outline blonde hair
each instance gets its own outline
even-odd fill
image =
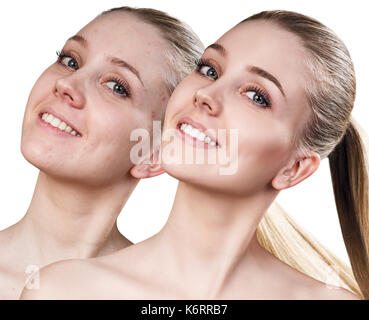
[[[272,205],[258,227],[257,236],[260,243],[278,258],[295,268],[326,283],[329,267],[338,275],[338,283],[354,292],[365,299],[369,299],[369,234],[368,201],[368,180],[366,150],[357,124],[350,115],[354,105],[356,86],[354,67],[347,48],[334,32],[316,20],[295,12],[279,10],[261,12],[245,19],[241,23],[258,20],[263,20],[273,23],[297,36],[306,50],[306,64],[310,72],[310,79],[304,88],[307,100],[311,108],[311,113],[303,129],[295,135],[295,150],[303,156],[310,150],[319,154],[322,160],[328,156],[336,205],[344,241],[351,264],[352,270],[333,255],[301,228],[276,204]]]
[[[162,11],[149,8],[136,8],[125,6],[105,10],[99,16],[114,12],[123,12],[131,14],[142,21],[151,25],[156,28],[167,42],[168,48],[163,52],[167,59],[168,67],[165,77],[166,82],[169,93],[172,93],[175,88],[183,78],[193,71],[196,65],[195,63],[201,56],[204,50],[204,45],[191,28],[190,26],[174,17],[173,17]]]

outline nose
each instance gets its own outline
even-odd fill
[[[222,107],[220,101],[218,100],[217,93],[213,92],[215,88],[211,88],[212,86],[211,85],[197,89],[194,96],[194,104],[196,107],[203,108],[207,113],[212,115],[215,116],[220,114]]]
[[[72,107],[80,109],[84,107],[85,103],[85,97],[78,83],[82,79],[76,79],[76,77],[73,77],[74,74],[67,77],[60,78],[56,80],[54,90],[54,94],[62,99],[69,105]]]

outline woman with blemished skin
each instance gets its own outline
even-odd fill
[[[130,140],[130,134],[136,128],[144,129],[151,133],[154,120],[162,120],[168,99],[176,84],[194,69],[195,65],[189,62],[198,59],[203,50],[202,43],[187,25],[163,12],[154,9],[122,7],[104,12],[89,23],[67,41],[58,56],[57,61],[44,71],[35,84],[29,96],[24,116],[22,131],[21,151],[26,159],[40,170],[32,200],[25,216],[16,224],[0,232],[0,299],[17,299],[32,272],[50,263],[67,258],[85,258],[102,256],[126,247],[132,243],[118,231],[116,220],[123,207],[139,180],[129,173],[133,165],[130,158],[130,149],[136,142]]]
[[[169,219],[161,231],[149,239],[107,256],[83,260],[69,260],[50,265],[39,272],[42,286],[38,290],[23,290],[22,299],[351,299],[368,298],[368,234],[367,179],[362,142],[351,116],[355,95],[355,77],[352,61],[344,44],[332,31],[316,20],[297,13],[285,11],[266,11],[252,16],[238,24],[206,49],[195,70],[177,86],[168,103],[164,123],[162,143],[162,170],[180,180]],[[260,245],[256,232],[258,225],[280,191],[294,186],[311,176],[325,157],[329,157],[337,208],[346,245],[358,287],[353,293],[346,289],[327,285],[282,262]],[[218,151],[229,147],[230,129],[238,129],[238,155],[228,160],[237,163],[235,174],[219,175],[220,163],[210,164],[205,160],[204,164],[167,161],[164,152],[171,143],[184,152],[201,149]],[[138,178],[148,177],[151,171],[158,172],[158,165],[143,164],[132,168],[131,173]],[[227,136],[222,140],[210,132],[226,128]],[[165,140],[165,133],[169,130],[175,131],[174,140]]]

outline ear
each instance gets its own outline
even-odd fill
[[[307,178],[317,170],[320,164],[320,156],[315,152],[308,152],[310,153],[302,158],[297,158],[295,157],[289,161],[287,165],[283,167],[273,179],[271,183],[274,188],[278,190],[286,189],[298,184]]]
[[[165,172],[165,170],[161,168],[160,164],[149,164],[141,163],[137,165],[134,165],[130,170],[130,174],[134,177],[138,179],[149,178],[159,175]]]
[[[130,174],[134,177],[138,179],[149,178],[160,175],[161,174],[165,172],[165,170],[161,167],[160,163],[157,162],[159,153],[161,151],[157,150],[159,151],[154,152],[151,156],[149,163],[146,163],[146,161],[144,161],[138,164],[133,166],[130,170]]]

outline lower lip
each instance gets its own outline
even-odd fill
[[[41,115],[39,115],[38,118],[37,125],[45,130],[49,133],[55,135],[59,137],[72,138],[79,138],[78,136],[74,136],[66,132],[61,130],[42,120]]]
[[[187,144],[194,146],[198,148],[202,148],[206,149],[211,148],[216,148],[216,146],[212,146],[207,143],[204,142],[192,137],[184,132],[178,128],[176,128],[175,132],[178,137]]]

